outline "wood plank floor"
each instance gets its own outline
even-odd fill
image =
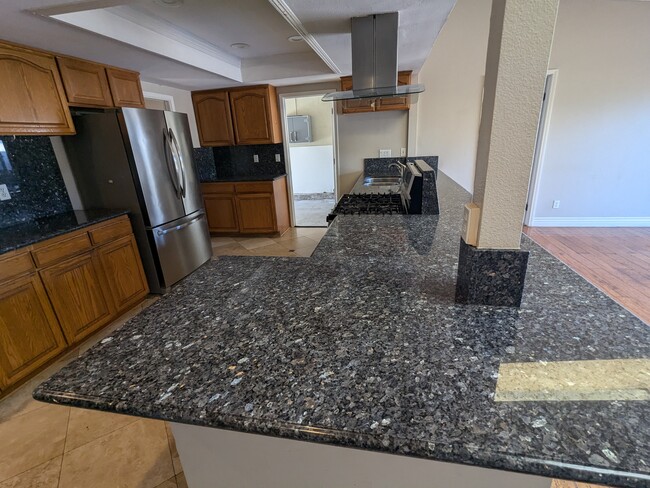
[[[615,300],[650,325],[650,228],[574,228],[524,227],[524,232],[537,243]]]

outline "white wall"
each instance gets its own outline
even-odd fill
[[[559,71],[539,192],[536,225],[650,225],[650,82],[650,3],[627,0],[573,0],[561,1],[549,67]],[[418,103],[417,134],[417,153],[440,155],[440,168],[468,190],[472,189],[491,0],[459,0],[418,77],[426,87]],[[553,199],[562,201],[559,209],[552,209]]]
[[[472,192],[479,125],[491,6],[491,0],[458,0],[419,74],[418,82],[425,84],[426,90],[418,96],[417,111],[416,155],[439,155],[439,168],[468,190]]]
[[[200,143],[199,139],[191,96],[191,92],[175,88],[143,81],[141,84],[144,92],[152,92],[172,96],[174,100],[175,111],[188,114],[188,116],[191,134],[194,147],[200,147]]]
[[[304,146],[310,146],[332,145],[332,132],[333,128],[332,119],[332,103],[322,102],[322,95],[315,96],[289,98],[285,99],[285,107],[286,115],[309,115],[311,119],[312,142],[306,143],[291,143],[291,147]]]
[[[582,225],[617,224],[616,217],[628,217],[617,222],[623,226],[638,223],[650,224],[650,3],[618,0],[573,0],[561,2],[550,65],[559,71],[538,195],[536,217],[543,220],[533,221],[533,225]],[[553,200],[561,200],[560,208],[552,209]]]
[[[292,189],[294,194],[307,193],[330,193],[334,192],[333,145],[307,146],[297,146],[291,145],[289,150],[290,154]]]
[[[358,178],[363,172],[363,158],[379,157],[378,149],[391,149],[393,157],[399,157],[401,148],[407,148],[408,113],[404,111],[388,111],[351,114],[337,114],[337,121],[339,154],[338,159],[339,183],[338,194],[348,193]]]

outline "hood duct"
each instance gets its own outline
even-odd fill
[[[398,32],[399,16],[397,12],[361,17],[351,18],[352,70],[352,78],[353,90],[328,93],[321,99],[325,101],[334,101],[367,98],[377,98],[403,96],[423,92],[425,87],[421,84],[397,86],[398,60]]]

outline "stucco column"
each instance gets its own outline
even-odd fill
[[[480,208],[477,247],[493,249],[519,249],[537,128],[559,0],[493,0],[487,55],[483,104],[478,145],[473,200]]]
[[[519,306],[521,302],[529,253],[520,250],[521,233],[536,138],[536,133],[555,25],[559,0],[493,0],[487,54],[483,101],[476,164],[473,201],[480,209],[476,246],[471,246],[461,239],[456,296],[457,302],[492,305]]]

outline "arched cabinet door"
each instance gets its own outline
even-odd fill
[[[235,144],[233,132],[229,99],[227,91],[217,90],[203,92],[196,92],[192,95],[201,146],[231,146]]]
[[[258,87],[243,87],[230,90],[230,105],[236,143],[240,145],[253,144],[268,144],[281,142],[281,130],[276,91],[274,87],[269,85]]]
[[[0,107],[0,135],[30,135],[34,134],[63,135],[75,134],[75,130],[67,103],[65,93],[54,56],[6,44],[0,42],[0,92],[2,96]]]

